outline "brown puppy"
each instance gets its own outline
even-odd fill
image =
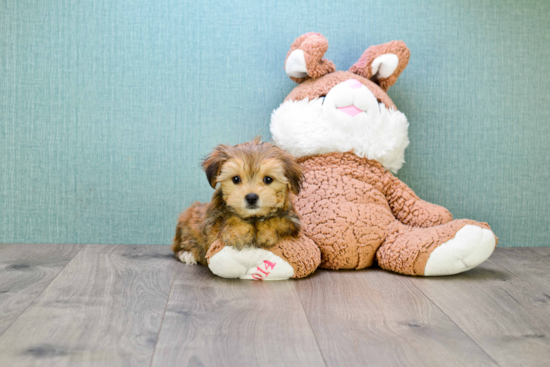
[[[182,262],[190,264],[200,263],[207,266],[206,254],[211,244],[219,238],[227,245],[239,250],[248,246],[260,247],[268,249],[284,238],[298,236],[300,229],[300,219],[293,206],[291,199],[291,194],[298,194],[301,188],[302,176],[301,167],[291,155],[270,144],[260,142],[260,138],[256,138],[252,142],[231,146],[220,145],[201,162],[210,184],[214,188],[220,183],[210,203],[195,203],[180,215],[176,229],[176,233],[171,248]]]

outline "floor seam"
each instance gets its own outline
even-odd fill
[[[325,366],[328,367],[328,365],[323,352],[319,344],[319,342],[311,324],[309,317],[306,311],[305,310],[304,306],[297,289],[296,284],[294,284],[294,287],[296,295],[299,301],[311,331],[317,346],[320,354],[323,360]]]
[[[419,287],[413,282],[409,282],[420,292],[439,310],[469,339],[484,352],[486,356],[494,362],[497,366],[501,366],[485,349],[481,346],[464,330],[453,320],[453,318],[441,309],[437,303],[433,300]]]
[[[21,312],[5,330],[0,335],[0,340],[2,337],[15,323],[27,310],[44,291],[50,287],[51,285],[57,278],[83,249],[89,245],[81,245],[81,247],[75,254],[65,265],[52,279],[48,285],[43,288],[32,300]]]
[[[171,297],[173,286],[174,283],[178,273],[177,271],[178,267],[175,267],[174,274],[174,276],[171,283],[170,288],[166,302],[165,308],[163,313],[161,321],[157,335],[157,340],[156,340],[151,359],[149,366],[150,367],[152,366],[156,352],[156,350],[160,337],[160,333],[161,333],[167,309],[168,304]]]

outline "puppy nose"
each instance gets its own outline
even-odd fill
[[[250,193],[245,196],[245,200],[246,200],[248,204],[252,205],[256,204],[259,198],[259,196],[258,195],[254,193]]]

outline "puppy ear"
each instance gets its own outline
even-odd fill
[[[367,49],[360,58],[348,71],[362,76],[371,80],[376,83],[385,91],[396,82],[401,73],[407,65],[410,57],[410,52],[404,42],[400,41],[393,41],[380,45],[372,46]]]
[[[317,78],[328,73],[335,71],[335,66],[332,61],[322,58],[328,49],[328,42],[324,36],[318,33],[311,32],[303,35],[296,39],[292,44],[285,61],[285,71],[293,81],[300,83],[311,78]]]
[[[202,161],[202,166],[206,174],[208,180],[212,188],[216,188],[217,181],[216,180],[221,170],[221,168],[228,158],[227,147],[223,145],[219,145]]]
[[[301,165],[296,162],[294,158],[289,157],[284,160],[285,164],[285,175],[288,180],[289,189],[293,193],[297,195],[299,194],[302,188],[303,175]]]

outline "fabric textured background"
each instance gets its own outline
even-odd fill
[[[447,207],[456,217],[489,222],[503,246],[547,246],[550,221],[550,1],[411,0],[407,1],[294,1],[130,0],[60,1],[4,0],[0,5],[0,242],[55,243],[170,244],[178,213],[195,200],[207,201],[213,192],[199,167],[199,160],[218,143],[239,143],[260,134],[269,139],[269,115],[295,85],[284,73],[283,61],[293,39],[311,30],[323,33],[330,43],[327,55],[340,70],[350,68],[368,46],[392,40],[404,40],[411,50],[410,64],[388,94],[409,119],[411,144],[406,153],[406,164],[398,174],[421,198]]]

